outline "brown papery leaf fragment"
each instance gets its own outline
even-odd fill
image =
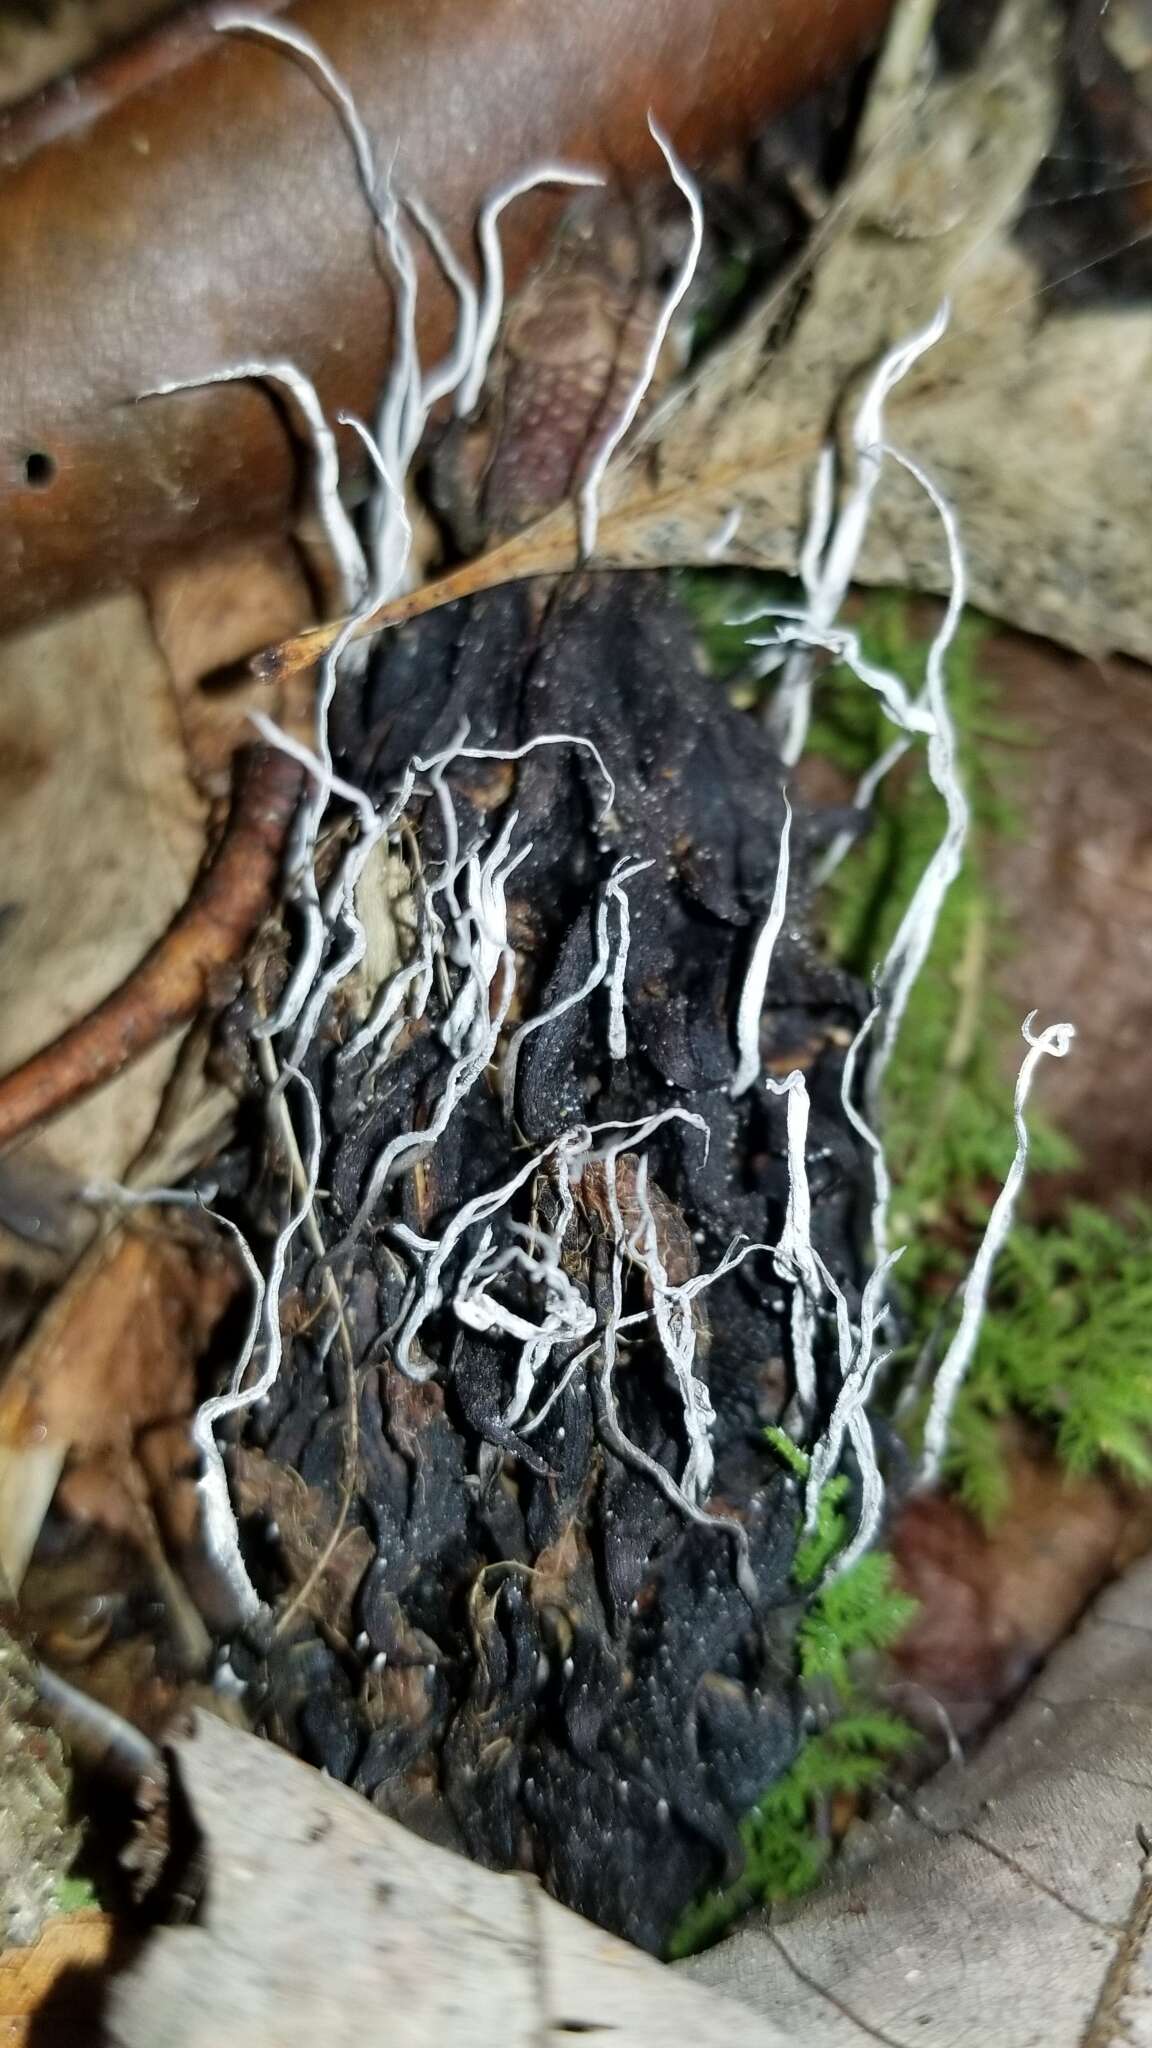
[[[219,844],[174,923],[129,976],[94,1009],[0,1081],[0,1146],[8,1144],[95,1090],[194,1017],[212,993],[213,976],[236,966],[272,899],[285,840],[302,785],[302,770],[279,750],[257,746],[241,758],[231,816]]]
[[[7,1372],[0,1395],[0,1582],[17,1591],[59,1474],[69,1462],[58,1499],[63,1510],[96,1527],[154,1549],[162,1529],[174,1552],[194,1553],[197,1539],[195,1464],[186,1427],[196,1403],[196,1370],[238,1287],[237,1270],[208,1227],[188,1229],[178,1238],[139,1223],[105,1237],[85,1253]]]
[[[1073,1479],[1022,1425],[1004,1425],[1011,1491],[1008,1506],[990,1528],[984,1528],[956,1499],[943,1495],[914,1496],[897,1515],[890,1539],[900,1582],[919,1602],[919,1612],[890,1657],[898,1680],[911,1687],[906,1706],[919,1722],[926,1702],[943,1708],[959,1737],[968,1738],[1011,1701],[1068,1631],[1100,1586],[1121,1572],[1152,1543],[1152,1493],[1123,1484],[1115,1474]]]
[[[134,594],[106,602],[0,641],[0,897],[6,908],[0,953],[0,1073],[18,1066],[107,996],[177,913],[195,876],[204,843],[207,809],[191,778],[168,674],[140,599]],[[173,1062],[170,1044],[101,1101],[58,1124],[45,1156],[71,1176],[119,1178],[149,1133]]]

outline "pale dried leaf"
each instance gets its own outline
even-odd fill
[[[857,2048],[876,2040],[895,2048],[984,2048],[1103,2048],[1152,2041],[1152,1987],[1148,1942],[1152,1895],[1144,1846],[1152,1812],[1152,1561],[1144,1561],[1102,1597],[1079,1629],[1057,1652],[1021,1705],[969,1764],[949,1768],[907,1809],[854,1833],[828,1886],[810,1901],[755,1924],[689,1966],[697,1979],[747,2001],[782,2027],[796,2048]]]
[[[98,1003],[140,960],[185,900],[204,848],[205,809],[189,778],[167,671],[156,649],[142,601],[124,595],[0,642],[0,887],[6,915],[0,937],[0,1073],[14,1067]],[[177,1053],[172,1040],[158,1046],[99,1094],[60,1117],[36,1147],[39,1154],[79,1177],[119,1178],[149,1133]]]
[[[198,1712],[193,1734],[172,1745],[190,1810],[205,1838],[206,1889],[198,1923],[153,1933],[137,1963],[111,1990],[106,2039],[117,2048],[220,2048],[220,2043],[275,2043],[277,2048],[369,2048],[376,2042],[402,2048],[544,2048],[578,2033],[609,2037],[618,2048],[691,2041],[698,2048],[783,2048],[786,2037],[759,2018],[697,1987],[557,1905],[524,1876],[494,1874],[418,1839],[347,1790],[269,1745]]]

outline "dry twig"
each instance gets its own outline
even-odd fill
[[[270,903],[276,885],[285,838],[297,803],[302,780],[300,766],[276,749],[256,748],[242,759],[231,815],[214,856],[207,862],[183,910],[137,968],[94,1009],[0,1081],[0,1147],[7,1146],[113,1078],[134,1059],[191,1018],[208,996],[214,975],[238,960]]]

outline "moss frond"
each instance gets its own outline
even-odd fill
[[[800,1670],[804,1681],[829,1680],[843,1698],[852,1695],[850,1659],[861,1652],[880,1650],[897,1640],[911,1622],[917,1604],[898,1589],[894,1581],[891,1558],[884,1552],[871,1552],[826,1585],[816,1597],[800,1625],[797,1638]]]
[[[1152,1214],[1136,1208],[1120,1219],[1079,1204],[1069,1209],[1059,1230],[1017,1229],[1005,1248],[986,1327],[958,1407],[948,1466],[968,1504],[988,1520],[1002,1507],[1006,1482],[996,1485],[999,1457],[998,1418],[1015,1408],[1046,1428],[1063,1463],[1075,1474],[1085,1474],[1110,1461],[1140,1484],[1152,1484],[1152,1271],[1147,1254]]]

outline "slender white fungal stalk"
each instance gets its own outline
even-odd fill
[[[377,834],[382,822],[366,792],[337,775],[322,761],[318,754],[258,709],[251,709],[248,714],[249,721],[260,733],[266,744],[289,756],[305,768],[317,783],[323,783],[329,796],[338,796],[357,809],[365,835]]]
[[[846,1120],[868,1148],[872,1158],[873,1196],[871,1211],[872,1257],[877,1266],[884,1265],[888,1257],[888,1221],[892,1190],[892,1183],[883,1144],[877,1133],[856,1107],[853,1100],[856,1071],[860,1054],[880,1013],[878,1005],[874,1005],[858,1030],[846,1054],[841,1079],[840,1100]]]
[[[567,1389],[579,1368],[593,1356],[599,1347],[600,1341],[598,1337],[594,1342],[586,1346],[568,1362],[561,1377],[533,1416],[520,1424],[519,1433],[522,1437],[529,1437],[537,1431]]]
[[[634,421],[653,378],[673,317],[690,287],[698,265],[703,239],[703,212],[699,187],[679,158],[668,136],[649,112],[648,126],[664,157],[672,179],[687,202],[690,215],[690,236],[688,248],[663,302],[652,331],[641,369],[624,405],[598,445],[588,465],[579,493],[580,550],[585,561],[594,554],[598,530],[600,490],[610,459]]]
[[[911,745],[911,735],[901,735],[880,754],[860,779],[853,797],[853,808],[862,814],[870,808],[878,788],[891,770],[905,754]],[[813,888],[820,889],[825,885],[857,840],[857,832],[845,829],[834,839],[813,873]]]
[[[505,1117],[510,1120],[513,1112],[519,1056],[525,1040],[587,999],[607,979],[610,994],[609,1051],[613,1060],[625,1057],[623,1009],[623,978],[626,965],[629,935],[628,903],[622,887],[634,874],[653,865],[651,861],[620,863],[607,883],[595,912],[595,957],[583,981],[547,1009],[521,1023],[509,1042],[501,1071],[501,1088]],[[613,901],[618,905],[619,938],[614,952],[609,938],[609,916]]]
[[[560,163],[546,163],[508,179],[487,195],[477,220],[477,237],[482,259],[482,286],[472,357],[456,391],[456,413],[463,418],[474,412],[482,391],[499,329],[504,303],[504,265],[499,233],[499,218],[510,202],[543,185],[558,184],[579,187],[600,187],[606,182],[601,174]]]
[[[773,955],[786,914],[790,861],[792,811],[786,793],[783,798],[784,816],[771,904],[752,949],[739,997],[735,1030],[737,1053],[737,1064],[730,1087],[730,1094],[736,1099],[754,1086],[761,1075],[760,1029]]]
[[[583,981],[547,1009],[524,1021],[516,1030],[508,1044],[501,1071],[501,1090],[505,1119],[510,1122],[514,1110],[516,1083],[521,1048],[529,1036],[551,1024],[589,997],[603,982],[608,972],[610,961],[608,930],[609,905],[606,892],[597,905],[595,923],[595,955],[591,966]]]
[[[427,422],[422,401],[422,379],[416,331],[417,277],[414,256],[395,197],[389,188],[379,216],[395,278],[393,364],[381,398],[375,431],[384,469],[393,481],[370,509],[374,586],[377,603],[398,588],[408,552],[397,526],[396,503],[403,495],[403,483]]]
[[[620,1062],[627,1058],[627,1030],[625,1012],[625,984],[631,932],[631,910],[624,884],[641,872],[649,870],[655,863],[651,860],[636,860],[628,864],[619,866],[607,883],[606,898],[617,905],[618,913],[617,943],[612,955],[607,981],[609,1003],[608,1046],[611,1059]]]
[[[926,351],[942,337],[951,311],[946,300],[926,326],[888,351],[875,370],[856,413],[852,436],[856,462],[855,479],[837,516],[832,520],[834,457],[827,450],[816,470],[808,532],[801,550],[800,569],[806,600],[806,618],[813,644],[818,646],[836,620],[849,587],[869,520],[886,450],[883,430],[884,408],[889,394]],[[786,765],[793,766],[803,752],[809,726],[812,689],[812,662],[801,644],[789,656],[769,714],[768,728]]]
[[[452,1303],[457,1320],[478,1334],[507,1334],[522,1341],[513,1395],[503,1417],[505,1427],[514,1428],[524,1414],[538,1378],[559,1343],[581,1342],[596,1328],[596,1311],[582,1296],[560,1264],[563,1230],[554,1240],[541,1232],[519,1232],[534,1239],[535,1249],[517,1243],[479,1262],[470,1261]],[[543,1295],[544,1313],[538,1324],[510,1308],[489,1292],[492,1282],[515,1265]]]
[[[587,1128],[579,1126],[566,1131],[530,1159],[516,1173],[498,1187],[468,1201],[452,1217],[438,1240],[419,1239],[403,1225],[389,1224],[389,1233],[422,1261],[416,1296],[406,1313],[396,1344],[394,1358],[398,1368],[414,1378],[428,1377],[411,1359],[411,1346],[424,1323],[443,1303],[443,1273],[450,1255],[470,1228],[488,1223],[550,1158],[587,1150],[590,1140]]]
[[[901,1254],[898,1250],[874,1268],[863,1291],[858,1332],[854,1340],[842,1291],[821,1261],[822,1275],[835,1301],[841,1382],[829,1421],[812,1452],[805,1492],[805,1527],[810,1533],[816,1526],[821,1495],[840,1462],[846,1437],[851,1441],[857,1457],[861,1490],[860,1514],[854,1537],[837,1562],[837,1571],[847,1568],[873,1541],[880,1525],[884,1493],[867,1406],[881,1360],[875,1353],[876,1335],[885,1300],[889,1273]]]
[[[365,195],[374,211],[377,204],[378,179],[374,151],[366,128],[349,87],[319,45],[303,30],[283,20],[239,9],[226,9],[212,14],[211,25],[218,32],[248,35],[279,45],[301,60],[335,104],[352,147]]]
[[[866,1098],[869,1114],[873,1115],[910,994],[931,948],[943,902],[962,864],[971,814],[959,770],[956,736],[947,697],[946,658],[959,626],[966,597],[966,569],[955,512],[927,474],[907,456],[895,450],[887,450],[921,485],[938,513],[946,537],[952,585],[945,613],[928,651],[924,696],[935,726],[927,745],[927,763],[931,780],[945,802],[946,830],[914,893],[877,976],[877,1000],[881,1009],[880,1033],[868,1072]]]
[[[314,713],[314,753],[318,767],[312,796],[299,805],[288,866],[304,928],[298,956],[274,1013],[255,1029],[257,1039],[280,1036],[295,1025],[321,967],[328,931],[315,872],[315,854],[319,832],[332,788],[332,762],[328,731],[329,716],[341,657],[354,634],[361,615],[353,613],[320,663]]]
[[[671,1122],[678,1122],[701,1133],[704,1139],[704,1155],[707,1159],[711,1141],[710,1128],[702,1114],[674,1105],[641,1120],[615,1119],[601,1122],[590,1127],[590,1136],[595,1137],[609,1131],[622,1132],[625,1136],[621,1143],[628,1141],[635,1145],[643,1143],[658,1129]],[[611,1145],[593,1156],[606,1162],[610,1151],[619,1152],[619,1145]]]
[[[515,959],[509,948],[501,958],[499,970],[500,992],[487,1031],[456,1060],[448,1074],[433,1117],[426,1127],[400,1132],[382,1150],[373,1164],[362,1199],[347,1236],[355,1235],[369,1219],[387,1186],[399,1169],[409,1171],[434,1148],[444,1134],[460,1102],[465,1099],[491,1061],[515,986]]]
[[[972,1359],[982,1327],[995,1260],[1010,1230],[1029,1155],[1029,1134],[1024,1114],[1036,1069],[1044,1057],[1066,1057],[1075,1036],[1074,1026],[1066,1022],[1053,1024],[1037,1035],[1032,1028],[1036,1012],[1032,1012],[1021,1027],[1028,1049],[1019,1071],[1014,1098],[1016,1149],[1011,1166],[990,1213],[984,1235],[961,1293],[961,1314],[958,1326],[937,1371],[926,1424],[918,1483],[924,1487],[938,1480],[955,1403]]]
[[[704,553],[710,561],[718,561],[725,555],[738,533],[743,517],[743,508],[733,507],[714,533],[705,544]]]
[[[810,722],[813,684],[813,665],[810,654],[797,646],[782,656],[779,641],[773,643],[771,661],[759,667],[761,677],[783,666],[766,724],[785,766],[794,766],[803,752]],[[818,632],[827,606],[821,600],[821,566],[832,522],[836,468],[835,451],[827,446],[820,453],[813,479],[809,521],[799,554],[799,571],[807,602],[804,618],[813,632]]]
[[[388,1059],[408,1015],[416,1018],[423,1017],[432,985],[436,963],[443,955],[443,926],[436,912],[429,905],[426,891],[422,893],[414,956],[398,968],[377,992],[368,1016],[360,1028],[337,1055],[341,1063],[350,1062],[374,1044],[378,1047],[372,1064],[374,1070]]]
[[[797,646],[826,651],[839,664],[848,668],[878,696],[886,715],[906,734],[930,735],[934,729],[934,719],[922,700],[911,697],[903,680],[895,672],[870,661],[863,653],[858,635],[853,629],[836,623],[818,629],[812,625],[805,613],[794,608],[773,607],[771,617],[783,621],[768,639],[752,637],[748,644],[786,653]],[[746,624],[766,615],[760,607],[753,612],[733,618],[733,624]]]
[[[822,1275],[811,1240],[811,1207],[806,1158],[806,1147],[810,1105],[806,1081],[800,1070],[793,1070],[782,1082],[766,1076],[763,1084],[770,1092],[787,1097],[786,1128],[788,1191],[784,1225],[774,1259],[776,1273],[792,1285],[790,1314],[795,1388],[792,1406],[804,1426],[816,1408],[817,1392],[814,1352],[815,1312],[823,1291]]]
[[[413,538],[402,475],[393,464],[391,468],[376,438],[366,424],[355,415],[343,411],[337,414],[338,421],[356,434],[367,454],[380,488],[380,497],[374,515],[375,530],[381,534],[387,529],[391,554],[386,562],[380,544],[374,564],[373,609],[387,594],[400,589],[409,558]]]
[[[644,1473],[685,1517],[698,1525],[729,1538],[734,1545],[737,1584],[752,1608],[759,1604],[759,1590],[751,1565],[747,1532],[733,1517],[710,1514],[688,1497],[670,1473],[627,1436],[619,1419],[613,1382],[617,1356],[618,1336],[622,1326],[623,1270],[626,1243],[616,1175],[618,1154],[629,1137],[622,1135],[599,1155],[603,1163],[611,1234],[611,1304],[600,1341],[601,1363],[596,1382],[599,1396],[599,1428],[606,1443],[623,1462]],[[682,1110],[673,1110],[651,1119],[630,1133],[632,1142],[639,1142],[663,1122],[676,1118],[708,1129],[701,1118]],[[616,1123],[598,1129],[613,1128],[627,1133],[627,1125]]]
[[[685,1301],[692,1301],[701,1293],[738,1268],[750,1257],[760,1254],[776,1255],[777,1245],[757,1241],[741,1240],[738,1236],[728,1247],[715,1267],[667,1290],[669,1295]]]
[[[303,372],[291,362],[249,360],[191,377],[167,381],[138,394],[142,400],[229,382],[246,381],[270,383],[287,391],[305,423],[313,453],[316,508],[341,579],[342,609],[351,610],[361,601],[368,584],[368,573],[358,536],[339,495],[339,460],[335,439],[324,415],[315,387]]]
[[[646,1153],[639,1156],[634,1193],[642,1222],[634,1243],[647,1272],[651,1290],[653,1320],[681,1402],[688,1446],[687,1462],[679,1483],[685,1496],[700,1506],[709,1494],[714,1468],[711,1433],[715,1415],[707,1386],[695,1373],[696,1328],[690,1300],[670,1287],[659,1244],[659,1235],[648,1192],[649,1160]]]
[[[434,768],[442,769],[454,760],[492,760],[506,762],[517,761],[544,746],[571,745],[590,754],[595,761],[605,783],[605,798],[598,822],[603,822],[615,804],[616,785],[597,746],[587,736],[562,732],[550,732],[536,735],[515,748],[476,747],[454,742],[440,755],[427,761],[418,760],[413,764],[418,772],[425,773]]]
[[[208,1208],[203,1209],[233,1240],[251,1282],[253,1297],[246,1334],[231,1374],[228,1391],[203,1402],[192,1419],[189,1432],[201,1458],[201,1475],[197,1483],[203,1540],[207,1556],[233,1600],[237,1622],[252,1620],[262,1607],[244,1564],[222,1456],[214,1435],[215,1423],[254,1404],[270,1391],[278,1376],[283,1352],[278,1303],[289,1249],[295,1236],[312,1215],[318,1178],[321,1140],[319,1107],[310,1084],[299,1073],[288,1076],[302,1089],[307,1125],[305,1183],[298,1202],[274,1241],[266,1281],[242,1232],[230,1219]],[[171,1190],[154,1189],[134,1195],[137,1202],[178,1199],[190,1204],[197,1198]],[[265,1360],[257,1380],[246,1386],[245,1379],[261,1334],[265,1341]],[[129,1191],[117,1189],[117,1199],[123,1199]]]
[[[417,289],[415,261],[389,178],[381,179],[375,150],[350,88],[318,44],[297,26],[238,10],[214,16],[215,29],[255,36],[279,46],[302,61],[335,106],[349,140],[368,206],[385,242],[395,281],[394,306],[395,360],[382,402],[376,437],[368,437],[383,487],[369,514],[372,537],[374,606],[400,586],[411,539],[402,484],[433,404],[453,389],[475,349],[476,290],[435,217],[415,195],[407,195],[402,202],[418,225],[457,296],[459,313],[456,342],[450,357],[422,384],[418,357],[415,316]]]
[[[478,301],[475,285],[433,213],[414,192],[404,194],[404,204],[422,232],[457,298],[457,325],[452,349],[444,361],[426,376],[422,392],[422,409],[426,419],[438,402],[456,391],[475,353],[478,318]]]

